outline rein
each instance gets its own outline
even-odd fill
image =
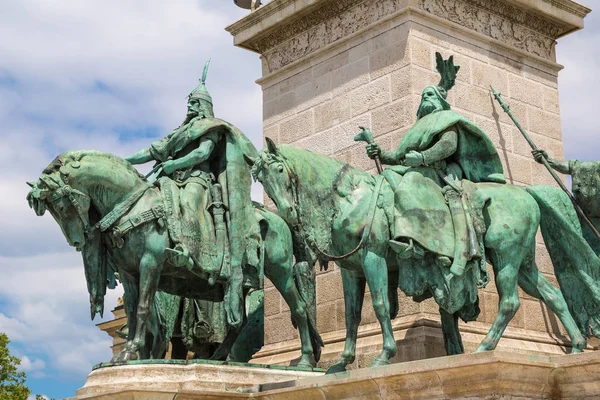
[[[371,232],[375,217],[375,213],[379,196],[383,182],[383,176],[379,175],[376,178],[376,187],[369,202],[369,213],[367,217],[368,225],[363,228],[361,240],[355,248],[349,252],[342,255],[332,255],[319,248],[315,241],[307,231],[302,221],[302,212],[299,199],[298,190],[298,177],[288,165],[282,156],[282,163],[285,167],[289,176],[293,177],[292,191],[293,204],[298,216],[298,225],[300,229],[302,237],[306,245],[314,252],[322,256],[328,261],[335,261],[342,260],[351,256],[363,248]]]

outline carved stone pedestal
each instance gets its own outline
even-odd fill
[[[375,164],[366,155],[365,144],[353,141],[361,126],[372,128],[377,143],[387,150],[395,150],[402,137],[414,123],[421,93],[426,86],[440,82],[435,67],[435,53],[440,52],[446,60],[451,55],[461,68],[448,99],[453,109],[469,118],[484,130],[495,144],[510,183],[521,185],[554,183],[544,167],[534,162],[529,147],[511,121],[490,95],[490,85],[501,91],[513,112],[538,145],[556,158],[562,158],[563,153],[557,78],[561,66],[556,62],[555,49],[556,39],[583,27],[583,19],[590,10],[572,0],[273,0],[227,28],[234,38],[235,45],[261,54],[263,75],[257,82],[262,86],[264,135],[278,143],[288,143],[341,159],[356,167],[375,172]],[[564,354],[570,345],[557,318],[536,300],[521,292],[519,309],[498,349],[536,354]],[[400,353],[393,361],[406,361],[443,355],[438,309],[432,300],[417,304],[399,294],[400,313],[394,324]],[[340,354],[345,333],[344,306],[340,274],[333,266],[317,276],[318,328],[327,343],[320,366],[326,367]],[[291,324],[289,311],[274,287],[265,288],[265,345],[254,361],[287,365],[300,354],[297,335]],[[461,325],[467,349],[473,349],[496,316],[498,299],[492,280],[488,287],[480,292],[481,313],[476,324]],[[380,345],[379,331],[371,303],[368,297],[364,304],[357,359],[354,368],[367,366]],[[535,259],[541,272],[556,285],[551,262],[540,235]]]
[[[496,352],[487,352],[402,363],[370,369],[364,369],[324,376],[320,373],[266,368],[209,364],[179,365],[166,364],[113,366],[94,370],[84,387],[78,391],[75,399],[118,400],[207,400],[234,399],[301,400],[401,399],[420,400],[455,399],[591,399],[600,397],[600,353],[591,352],[586,354],[552,357]]]
[[[177,395],[179,399],[203,399],[213,392],[232,394],[256,392],[261,391],[261,385],[268,383],[274,385],[283,382],[324,375],[324,371],[273,366],[274,367],[238,363],[216,362],[204,360],[145,360],[128,362],[124,364],[113,364],[109,363],[97,365],[88,377],[85,385],[77,391],[75,399],[100,399],[125,400],[134,399],[171,400]]]

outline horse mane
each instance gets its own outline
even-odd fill
[[[334,158],[315,153],[309,150],[286,145],[279,145],[276,150],[285,160],[295,175],[290,178],[296,180],[298,200],[301,206],[304,220],[311,220],[311,230],[310,234],[321,249],[327,249],[332,244],[332,224],[335,217],[341,214],[340,206],[347,195],[361,182],[373,180],[372,176],[366,172]]]
[[[78,161],[87,156],[92,156],[107,159],[121,166],[144,181],[147,180],[145,176],[139,173],[140,172],[127,161],[120,157],[113,154],[97,150],[70,150],[62,153],[58,156],[43,170],[43,174],[49,175],[58,171],[63,166],[74,161]]]

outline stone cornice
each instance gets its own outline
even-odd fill
[[[583,27],[583,19],[591,10],[571,0],[367,0],[363,1],[349,0],[274,0],[227,28],[234,36],[236,45],[263,54],[271,72],[290,64],[296,60],[355,33],[371,25],[409,8],[418,9],[460,25],[520,50],[551,60],[553,56],[553,45],[556,38]]]

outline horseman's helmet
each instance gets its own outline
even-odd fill
[[[188,101],[193,100],[197,100],[200,104],[200,113],[203,113],[205,117],[214,117],[212,98],[206,88],[205,83],[207,75],[209,65],[211,60],[209,58],[205,65],[200,83],[188,96]]]

